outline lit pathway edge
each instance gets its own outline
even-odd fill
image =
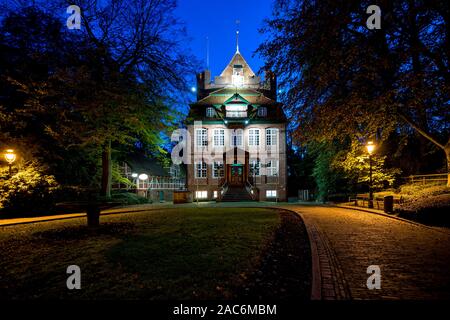
[[[312,285],[311,290],[311,300],[347,300],[351,299],[350,290],[345,280],[344,273],[328,239],[318,227],[311,219],[300,212],[286,206],[274,207],[275,208],[281,208],[292,212],[300,216],[304,223],[306,228],[309,240],[311,252]]]

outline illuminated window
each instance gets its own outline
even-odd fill
[[[195,198],[198,199],[207,199],[207,191],[196,191],[195,194]]]
[[[218,191],[213,191],[213,198],[216,199],[218,195]]]
[[[231,118],[246,118],[247,116],[247,112],[245,111],[227,111],[226,113],[226,117]]]
[[[224,177],[224,167],[223,162],[219,161],[214,161],[213,166],[213,178],[220,178]]]
[[[225,130],[223,129],[214,129],[213,134],[213,145],[216,147],[222,146],[226,145],[224,143]]]
[[[199,147],[203,147],[208,145],[207,134],[207,129],[203,129],[203,128],[201,129],[196,129],[196,146]]]
[[[249,129],[249,143],[248,141],[249,146],[259,146],[259,134],[260,130],[258,129]]]
[[[267,108],[265,107],[259,107],[257,111],[257,115],[260,117],[266,117],[267,115]]]
[[[266,175],[269,176],[277,176],[278,174],[278,161],[276,160],[269,160],[266,165]]]
[[[277,141],[278,129],[270,128],[268,129],[266,129],[266,145],[269,146],[273,146],[277,145]]]
[[[258,159],[250,159],[249,163],[250,165],[250,175],[253,176],[260,176],[260,160]]]
[[[232,130],[230,142],[232,147],[238,147],[243,146],[243,130],[241,129],[236,129]]]
[[[211,118],[215,116],[215,111],[213,107],[207,107],[206,110],[206,117]]]
[[[277,196],[277,191],[275,190],[266,190],[266,197],[269,198],[276,198]]]
[[[195,165],[195,174],[196,178],[206,178],[207,176],[207,166],[205,162],[196,162]]]
[[[239,87],[243,86],[244,82],[243,69],[242,65],[234,65],[233,70],[232,79],[232,83],[234,86]]]

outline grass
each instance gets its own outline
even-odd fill
[[[140,213],[106,216],[101,218],[102,226],[95,232],[86,228],[84,219],[76,219],[0,228],[0,251],[2,255],[0,262],[0,299],[54,298],[61,299],[209,299],[234,298],[242,289],[250,275],[256,272],[263,256],[265,248],[270,244],[281,223],[280,212],[274,209],[254,208],[185,208],[181,209],[163,209]],[[66,267],[73,264],[80,266],[82,274],[82,290],[66,290]]]

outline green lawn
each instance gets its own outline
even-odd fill
[[[102,227],[95,232],[84,227],[85,219],[76,219],[0,228],[0,299],[29,298],[57,298],[106,299],[110,298],[181,299],[209,299],[232,298],[241,292],[246,280],[255,272],[265,249],[272,240],[281,223],[280,213],[273,209],[253,208],[185,208],[181,209],[164,209],[138,213],[105,216],[101,218]],[[66,267],[72,264],[80,266],[82,274],[82,290],[66,290]]]

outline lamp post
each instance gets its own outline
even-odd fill
[[[16,154],[15,154],[13,149],[7,149],[4,156],[6,161],[8,162],[9,168],[9,176],[12,176],[12,165],[16,159]]]
[[[375,148],[375,146],[372,141],[368,141],[367,145],[366,146],[369,156],[369,201],[368,206],[369,208],[373,208],[373,195],[372,182],[373,184],[372,175],[372,153],[374,152]]]

